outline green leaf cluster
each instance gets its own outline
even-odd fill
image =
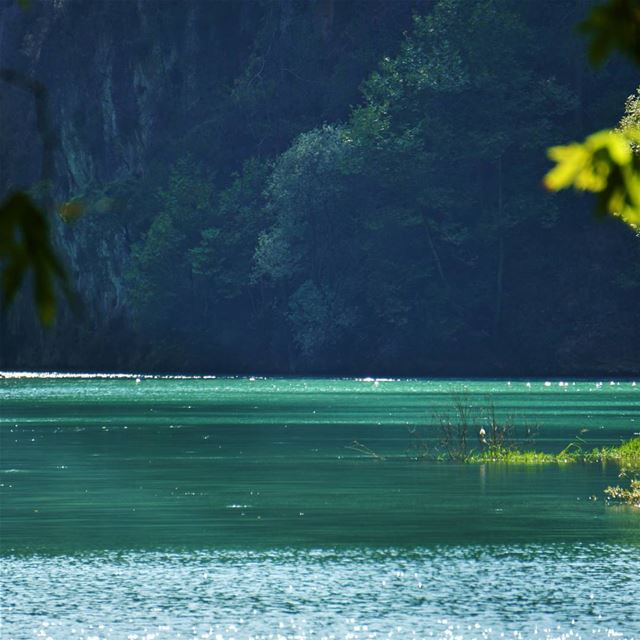
[[[627,128],[623,131],[601,131],[588,136],[584,142],[552,147],[548,152],[549,157],[557,164],[545,175],[544,182],[547,189],[556,191],[570,187],[598,194],[598,211],[602,214],[608,214],[618,217],[631,226],[640,230],[640,156],[634,152],[634,145],[640,144],[640,129]]]

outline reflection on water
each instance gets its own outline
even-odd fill
[[[465,402],[480,408],[491,398],[499,417],[514,416],[520,424],[539,426],[537,445],[557,451],[580,432],[590,447],[615,443],[640,429],[640,388],[631,382],[419,381],[329,380],[98,378],[10,378],[0,379],[0,468],[3,639],[42,638],[391,638],[457,637],[570,638],[615,637],[640,639],[640,516],[629,508],[606,507],[601,498],[604,487],[617,481],[618,468],[610,465],[486,466],[421,463],[411,459],[411,427],[430,448],[438,444],[437,413],[450,408],[456,393],[465,392]],[[383,461],[364,456],[349,446],[356,440],[387,459]]]
[[[10,557],[3,562],[7,587],[3,637],[9,638],[48,637],[63,640],[71,638],[279,638],[485,638],[640,638],[640,555],[637,549],[605,545],[525,545],[521,546],[472,546],[406,550],[392,549],[234,551],[108,553],[47,558],[40,556]]]

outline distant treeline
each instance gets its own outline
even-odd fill
[[[46,83],[59,136],[56,192],[62,217],[81,217],[58,223],[57,241],[85,307],[82,314],[63,313],[54,329],[42,331],[25,296],[2,320],[0,366],[9,368],[117,369],[279,373],[435,375],[640,374],[640,238],[616,221],[596,222],[589,198],[545,193],[540,182],[549,165],[545,148],[618,123],[638,82],[637,71],[617,57],[596,73],[586,63],[583,43],[575,31],[590,2],[498,0],[368,0],[91,3],[35,3],[28,12],[8,5],[3,59]],[[3,88],[1,189],[30,187],[39,150],[27,97]]]

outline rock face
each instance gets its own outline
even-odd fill
[[[152,194],[140,205],[129,197],[133,184],[137,194],[144,193],[145,180],[157,184],[173,161],[187,153],[216,168],[222,184],[252,154],[268,156],[283,150],[300,130],[347,115],[349,105],[357,100],[359,83],[374,66],[387,42],[397,42],[420,1],[402,0],[393,3],[358,0],[335,8],[333,0],[310,2],[298,0],[198,0],[184,1],[36,0],[25,10],[16,0],[0,0],[0,67],[14,69],[47,87],[48,107],[57,133],[54,198],[59,205],[70,200],[79,203],[84,214],[70,224],[52,214],[53,232],[83,306],[82,321],[63,308],[55,328],[44,334],[32,320],[28,300],[18,300],[0,330],[0,366],[73,367],[105,358],[100,367],[129,367],[136,363],[131,349],[136,342],[126,283],[133,243],[142,236],[152,215]],[[36,128],[32,95],[11,87],[2,87],[2,121],[0,128],[5,163],[0,166],[0,194],[31,186],[38,181],[41,144]],[[306,50],[304,63],[320,77],[311,81],[296,71],[295,51]],[[104,346],[104,332],[123,342],[117,351]],[[344,57],[345,46],[354,49],[354,36],[362,41],[360,55]],[[67,347],[75,335],[84,345],[82,355]],[[319,95],[314,107],[302,102],[311,90]],[[328,93],[322,84],[336,74],[340,79]],[[286,84],[290,97],[274,85],[274,77]],[[278,105],[269,107],[271,96],[283,92]]]
[[[3,327],[3,366],[44,365],[73,366],[89,359],[54,346],[69,343],[69,332],[80,334],[89,351],[105,351],[101,337],[120,323],[129,335],[131,322],[125,284],[132,242],[130,211],[118,211],[119,203],[105,194],[100,200],[99,192],[109,186],[143,179],[152,154],[164,154],[163,141],[180,138],[190,123],[190,113],[203,97],[199,88],[206,78],[212,87],[229,81],[232,70],[216,63],[224,49],[225,38],[207,13],[228,11],[232,19],[242,20],[242,13],[230,7],[203,2],[114,2],[99,0],[89,3],[64,0],[36,3],[24,11],[12,0],[3,0],[0,10],[0,66],[15,70],[46,85],[49,111],[57,133],[54,197],[59,204],[75,197],[86,210],[81,218],[70,225],[52,214],[55,238],[82,303],[82,321],[64,309],[55,329],[45,335],[30,321],[29,303],[19,300]],[[32,96],[9,87],[2,104],[4,121],[15,123],[16,130],[4,132],[10,156],[18,162],[3,163],[0,179],[2,193],[36,182],[41,143],[37,136]],[[106,366],[118,366],[120,360],[107,357]]]
[[[184,125],[191,107],[203,97],[199,87],[206,76],[211,83],[225,82],[225,70],[214,62],[223,45],[214,28],[198,29],[198,25],[211,21],[211,3],[201,2],[180,3],[112,2],[101,0],[88,4],[76,1],[58,0],[37,4],[28,11],[21,11],[11,4],[3,9],[5,28],[13,36],[1,45],[3,66],[16,67],[45,83],[49,89],[51,109],[59,129],[58,187],[69,192],[82,191],[94,183],[138,175],[143,172],[152,138],[170,126],[176,135]]]
[[[154,137],[161,138],[170,127],[177,136],[191,104],[196,99],[190,89],[197,85],[203,50],[210,44],[195,28],[204,7],[203,3],[162,3],[163,7],[143,2],[80,2],[58,0],[36,4],[24,11],[13,2],[2,3],[0,54],[1,63],[43,83],[47,89],[49,109],[57,134],[54,198],[59,204],[75,197],[82,202],[107,185],[143,177]],[[68,343],[68,334],[81,326],[88,349],[101,343],[99,337],[118,323],[129,324],[125,279],[131,248],[129,222],[104,199],[102,211],[87,210],[82,218],[71,225],[52,215],[55,237],[83,306],[82,323],[68,312],[63,312],[55,331],[59,339],[53,340],[50,332],[37,341],[47,347],[40,357],[22,346],[14,352],[6,341],[21,342],[21,331],[4,336],[7,364],[33,364],[53,358],[53,365],[75,364],[51,343]],[[3,168],[2,177],[3,192],[38,179],[29,164],[37,165],[39,142],[35,133],[32,101],[29,95],[15,95],[2,106],[9,119],[19,123],[22,111],[30,115],[12,141],[14,149],[22,145],[19,166]],[[17,304],[8,325],[18,329],[29,315],[28,305]],[[39,335],[39,330],[27,323],[29,335]]]

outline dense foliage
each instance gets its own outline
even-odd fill
[[[286,1],[194,3],[91,3],[90,10],[71,0],[11,14],[10,60],[50,84],[52,107],[60,128],[57,195],[63,213],[78,202],[85,213],[72,224],[58,223],[58,245],[68,257],[86,311],[80,316],[67,313],[48,334],[27,320],[26,304],[15,306],[1,328],[3,367],[67,367],[242,372],[448,374],[639,373],[640,243],[632,231],[613,220],[597,223],[589,217],[592,201],[545,193],[540,181],[547,170],[546,147],[620,121],[626,100],[638,84],[633,68],[615,57],[597,74],[586,67],[583,44],[573,31],[585,7],[571,0],[544,3],[509,0]],[[38,154],[37,144],[23,147],[29,120],[0,132],[15,162],[0,173],[0,186],[7,191],[32,181],[31,163]],[[3,106],[14,117],[26,107],[22,97],[9,92]],[[630,98],[622,128],[637,116],[637,98]],[[90,52],[90,61],[77,59],[83,46]]]

